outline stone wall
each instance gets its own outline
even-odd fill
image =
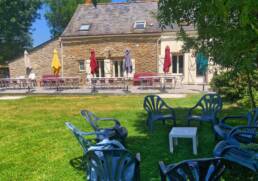
[[[111,60],[109,61],[120,59],[118,60],[123,60],[124,56],[124,52],[127,47],[131,50],[131,56],[135,64],[135,68],[134,72],[157,72],[157,41],[159,36],[144,36],[127,37],[103,37],[68,39],[63,38],[62,42],[63,46],[63,66],[60,75],[62,75],[63,70],[63,76],[67,77],[78,76],[82,78],[86,78],[86,71],[79,71],[79,60],[85,60],[85,65],[87,60],[89,60],[91,48],[95,49],[96,54],[96,58],[100,60]],[[52,74],[51,63],[52,61],[53,51],[56,47],[59,53],[60,64],[62,61],[61,48],[60,43],[61,39],[56,39],[51,41],[47,42],[32,50],[29,54],[31,64],[32,68],[32,72],[36,74],[36,78],[40,79],[43,75]],[[24,57],[21,56],[14,60],[9,63],[10,74],[11,78],[23,76],[26,74],[25,69]]]
[[[61,62],[60,45],[60,40],[56,39],[53,39],[35,48],[30,52],[29,51],[29,56],[32,68],[32,72],[35,73],[37,79],[39,79],[44,75],[48,74],[52,74],[51,64],[53,55],[53,50],[56,49],[59,53],[59,57]],[[9,63],[9,67],[10,75],[11,78],[15,78],[21,76],[25,76],[26,74],[24,59],[23,55],[15,59]]]
[[[157,41],[160,35],[148,36],[140,35],[142,36],[126,37],[114,37],[88,38],[74,39],[64,38],[62,39],[63,49],[63,61],[64,59],[63,72],[64,76],[78,76],[85,77],[86,72],[80,71],[79,68],[79,60],[89,60],[90,54],[90,49],[95,49],[96,54],[96,58],[100,60],[114,60],[118,59],[123,60],[125,48],[130,48],[132,58],[135,62],[135,72],[157,72]]]

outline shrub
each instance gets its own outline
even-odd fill
[[[224,96],[228,99],[232,101],[238,101],[238,103],[244,104],[246,105],[250,103],[250,99],[248,93],[248,89],[247,76],[242,74],[230,71],[226,71],[219,74],[215,74],[210,84],[212,89],[220,94]],[[258,75],[258,71],[254,71],[256,72],[251,76],[253,91],[256,102],[258,101]]]

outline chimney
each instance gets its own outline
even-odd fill
[[[85,0],[85,4],[92,4],[92,0]]]

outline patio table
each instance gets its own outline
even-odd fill
[[[95,78],[90,78],[89,82],[92,89],[94,91],[99,88],[101,89],[110,88],[114,88],[125,89],[126,87],[126,81],[130,80],[129,78],[123,77],[93,77]]]
[[[20,89],[28,89],[29,92],[30,90],[30,89],[35,87],[36,85],[36,81],[35,79],[23,78],[2,78],[4,79],[0,79],[0,84],[2,88]]]
[[[80,79],[79,77],[48,77],[50,78],[45,78],[41,81],[42,83],[41,85],[42,87],[55,88],[58,90],[60,89],[58,88],[74,88],[79,87]]]
[[[198,139],[197,136],[197,127],[176,127],[172,128],[169,134],[169,148],[171,153],[173,153],[174,149],[174,144],[177,145],[178,143],[177,138],[190,138],[192,139],[193,147],[193,152],[196,156],[197,154]]]
[[[157,88],[157,87],[161,89],[163,88],[164,89],[167,87],[171,88],[175,87],[176,79],[179,76],[175,75],[160,75],[156,76],[141,76],[139,77],[140,81],[140,87],[141,89],[148,88]],[[155,85],[158,84],[158,86]],[[174,87],[173,85],[174,83]]]

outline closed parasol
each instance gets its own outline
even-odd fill
[[[126,49],[125,54],[123,65],[123,68],[124,70],[127,74],[128,76],[128,73],[132,73],[132,63],[131,59],[130,50],[128,49]]]
[[[98,69],[98,64],[95,56],[95,52],[94,49],[91,49],[90,55],[91,53],[90,58],[90,63],[91,73],[94,77],[94,73],[95,75]]]
[[[54,75],[57,76],[58,76],[59,72],[60,72],[61,66],[58,56],[58,53],[56,49],[54,49],[52,62],[51,66],[53,70]]]
[[[169,69],[171,65],[171,61],[170,50],[169,46],[166,46],[165,53],[164,63],[163,66],[163,70],[165,74],[169,72]]]

